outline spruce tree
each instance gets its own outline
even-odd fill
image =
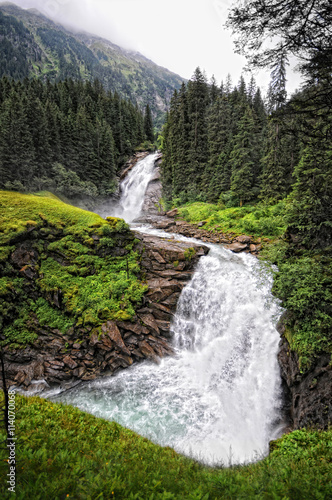
[[[28,117],[25,110],[23,102],[18,92],[13,89],[8,99],[3,103],[0,121],[1,134],[0,135],[0,156],[1,182],[3,187],[6,182],[22,181],[26,186],[30,186],[35,173],[35,152],[32,137],[30,130]]]
[[[294,240],[308,248],[313,248],[318,247],[323,248],[332,246],[332,152],[331,143],[321,139],[319,135],[314,135],[308,139],[307,145],[304,150],[300,161],[295,169],[295,176],[296,180],[292,194],[292,204],[289,210],[289,225],[287,231],[288,235],[296,235]],[[318,121],[315,126],[319,131],[323,125]]]
[[[204,75],[199,68],[196,68],[193,77],[188,83],[187,92],[189,126],[189,137],[190,141],[188,155],[188,162],[191,168],[188,172],[189,180],[189,197],[194,198],[198,195],[202,187],[203,176],[208,157],[207,124],[207,118],[206,114],[208,103],[208,86]]]
[[[148,141],[152,143],[154,142],[154,136],[153,123],[151,111],[149,104],[147,104],[145,108],[144,121],[144,128],[145,136]]]
[[[253,152],[255,147],[255,124],[251,108],[247,106],[246,111],[243,117],[240,121],[238,134],[234,137],[234,146],[230,156],[230,163],[232,171],[231,178],[231,189],[232,193],[239,201],[240,206],[242,206],[244,202],[251,200],[253,198],[254,172]]]

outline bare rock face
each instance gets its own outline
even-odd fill
[[[308,370],[301,374],[299,367],[299,362],[298,355],[291,350],[288,342],[284,335],[284,315],[279,322],[278,329],[282,336],[280,343],[280,350],[278,356],[278,360],[281,371],[281,375],[285,385],[286,403],[288,410],[290,421],[293,428],[297,429],[314,425],[322,429],[327,429],[332,420],[332,367],[330,363],[331,354],[324,354],[320,356]]]
[[[39,329],[38,338],[33,344],[23,349],[7,350],[5,354],[8,383],[29,391],[35,393],[53,385],[59,385],[66,389],[75,385],[80,381],[92,380],[105,374],[112,374],[146,358],[157,362],[159,358],[174,354],[169,341],[171,337],[170,326],[179,296],[184,286],[191,277],[196,264],[201,256],[208,252],[208,248],[203,245],[195,245],[136,233],[138,241],[137,250],[142,256],[141,265],[144,279],[148,286],[141,308],[136,311],[136,316],[130,321],[106,321],[98,332],[88,328],[82,328],[78,331],[69,330],[66,335],[55,329],[47,328]],[[29,250],[28,244],[12,255],[12,259],[18,268],[29,265],[37,258]],[[60,308],[60,297],[54,297],[53,304]]]

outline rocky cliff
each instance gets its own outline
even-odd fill
[[[40,391],[51,385],[60,385],[65,388],[70,387],[81,381],[91,380],[104,374],[112,374],[143,359],[151,359],[157,362],[159,358],[173,353],[170,341],[170,324],[181,290],[190,278],[199,257],[207,253],[208,249],[202,245],[195,245],[138,234],[124,236],[122,241],[118,240],[118,247],[112,250],[120,256],[135,236],[135,250],[141,257],[141,279],[147,284],[147,290],[142,303],[130,321],[105,321],[98,332],[91,326],[69,329],[65,334],[57,329],[46,326],[42,327],[35,318],[34,329],[38,336],[36,340],[24,348],[5,348],[6,370],[9,384],[33,391]],[[39,293],[33,282],[38,278],[39,256],[31,240],[27,238],[20,242],[10,256],[9,260],[25,279],[35,294]],[[60,293],[54,293],[47,298],[57,307],[61,307]]]
[[[286,330],[287,312],[281,318],[278,324],[278,330],[281,335],[280,348],[278,355],[278,359],[284,384],[286,406],[287,412],[292,428],[296,429],[304,427],[316,426],[321,429],[327,429],[332,421],[332,371],[331,358],[330,354],[324,354],[318,357],[308,370],[301,372],[299,365],[299,359],[297,353],[291,350],[285,335]]]

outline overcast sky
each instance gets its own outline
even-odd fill
[[[136,50],[156,63],[178,74],[182,77],[189,79],[198,65],[204,71],[209,79],[214,75],[219,85],[229,72],[235,85],[238,81],[245,63],[244,57],[235,54],[231,33],[224,26],[232,0],[11,0],[15,3],[25,8],[35,7],[50,17],[70,26],[99,35],[125,48]],[[264,94],[270,79],[269,70],[254,75]],[[293,74],[288,76],[288,91],[292,93],[299,85],[299,76]],[[247,81],[251,78],[244,75]]]

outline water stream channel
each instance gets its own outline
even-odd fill
[[[282,430],[281,407],[281,382],[277,358],[279,335],[275,328],[281,309],[271,293],[272,277],[267,268],[250,254],[235,254],[219,245],[211,245],[209,254],[201,258],[192,279],[182,292],[171,327],[175,356],[162,359],[159,364],[148,361],[135,365],[113,376],[82,384],[64,393],[52,396],[53,400],[66,402],[99,417],[114,420],[159,444],[172,447],[177,451],[210,465],[225,465],[250,462],[267,454],[269,441],[279,436]],[[147,186],[154,169],[155,155],[150,155],[135,166],[121,186],[122,195],[118,207],[112,207],[107,215],[124,217],[129,223],[139,216]],[[134,224],[135,230],[170,238],[170,235],[143,224]],[[176,234],[176,239],[189,240]]]

